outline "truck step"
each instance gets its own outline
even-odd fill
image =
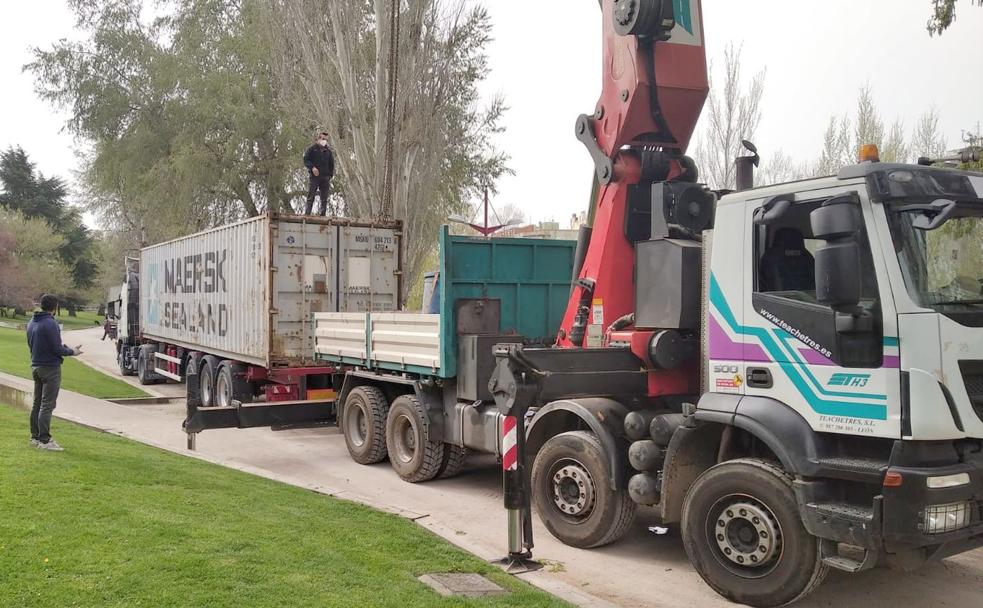
[[[863,525],[870,525],[873,521],[873,512],[872,508],[842,503],[820,503],[811,505],[819,515],[836,519],[841,521],[852,522]]]
[[[876,483],[881,484],[883,476],[888,467],[888,462],[879,459],[857,458],[825,458],[817,460],[817,464],[821,467],[823,473],[833,478]]]
[[[867,570],[876,566],[879,561],[879,551],[857,547],[851,547],[851,552],[856,555],[841,555],[840,546],[837,542],[824,539],[821,543],[821,553],[823,562],[829,567],[850,573],[855,573]]]

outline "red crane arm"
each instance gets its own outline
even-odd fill
[[[628,201],[631,189],[641,182],[685,180],[696,181],[694,162],[684,156],[709,91],[700,0],[600,0],[603,17],[603,75],[601,96],[593,116],[582,115],[577,121],[577,135],[593,156],[600,186],[587,252],[557,338],[559,347],[597,346],[608,324],[634,311],[634,241],[629,238]]]

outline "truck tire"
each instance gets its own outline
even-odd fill
[[[633,521],[635,507],[626,490],[611,491],[612,481],[607,457],[597,435],[586,431],[571,431],[552,437],[542,446],[534,462],[532,472],[532,494],[539,516],[551,534],[568,545],[580,548],[592,548],[611,543],[623,536]]]
[[[137,363],[137,376],[140,384],[145,385],[157,384],[162,380],[161,376],[154,371],[155,367],[155,359],[152,355],[157,352],[157,347],[153,345],[143,345],[139,347]]]
[[[445,444],[444,456],[437,478],[441,479],[445,479],[453,477],[459,474],[465,463],[468,452],[467,448],[451,444]]]
[[[135,372],[131,369],[127,367],[126,362],[127,360],[126,355],[126,351],[128,347],[123,346],[119,348],[117,360],[120,372],[121,375],[125,377],[134,376]]]
[[[820,556],[818,540],[807,532],[801,521],[791,479],[777,464],[759,459],[739,459],[718,464],[703,473],[690,488],[685,497],[682,509],[681,531],[686,551],[693,566],[708,585],[729,601],[759,607],[776,607],[793,603],[813,591],[825,577],[827,569]]]
[[[218,358],[212,355],[206,355],[201,358],[199,373],[199,381],[201,400],[201,407],[213,407],[216,405],[215,400],[215,392],[217,375],[220,362]]]
[[[220,407],[232,407],[234,398],[233,391],[233,377],[231,366],[232,362],[227,360],[220,363],[214,381],[214,405]]]
[[[346,398],[342,412],[341,428],[349,453],[354,461],[361,464],[374,464],[383,461],[387,456],[385,428],[389,407],[384,393],[375,386],[360,386],[353,389]]]
[[[416,483],[433,479],[440,471],[446,449],[445,444],[440,441],[434,441],[429,438],[429,419],[426,410],[419,400],[413,395],[403,395],[396,398],[390,407],[386,423],[386,442],[392,467],[403,480],[412,483]]]

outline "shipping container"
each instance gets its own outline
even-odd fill
[[[140,323],[143,340],[169,344],[267,368],[300,366],[313,363],[312,312],[381,312],[397,310],[401,291],[401,234],[398,223],[390,221],[357,221],[268,214],[142,249],[140,257]]]

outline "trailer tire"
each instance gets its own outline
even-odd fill
[[[220,407],[232,407],[234,398],[233,383],[233,376],[231,366],[233,362],[225,360],[220,363],[214,381],[214,405]]]
[[[612,482],[608,458],[601,443],[595,434],[587,431],[571,431],[554,436],[545,442],[536,456],[532,471],[532,494],[540,518],[551,534],[568,545],[580,548],[598,547],[618,540],[628,529],[633,520],[636,506],[625,490],[611,490]]]
[[[437,476],[443,463],[446,447],[443,442],[431,440],[429,436],[429,418],[423,404],[414,395],[401,395],[394,400],[390,407],[386,423],[386,442],[392,467],[403,480],[412,483],[416,483],[430,480]]]
[[[212,355],[206,355],[201,358],[199,373],[199,384],[201,407],[215,407],[215,395],[216,381],[220,363],[219,359]]]
[[[388,402],[384,394],[379,388],[372,386],[360,386],[351,390],[345,400],[342,412],[341,428],[349,453],[355,462],[366,465],[381,462],[387,457],[387,452],[385,426],[389,409]]]
[[[141,346],[138,351],[137,368],[136,374],[141,385],[149,385],[158,383],[157,375],[151,367],[152,365],[150,358],[156,350],[152,347]]]
[[[700,475],[686,494],[682,510],[681,533],[689,560],[705,582],[719,594],[733,602],[768,608],[790,604],[810,593],[821,583],[827,572],[827,567],[821,559],[819,541],[807,532],[801,520],[791,478],[775,463],[757,459],[739,459],[718,464]]]
[[[445,444],[444,456],[437,478],[441,479],[445,479],[453,477],[459,474],[465,464],[468,453],[467,448],[451,444]]]

